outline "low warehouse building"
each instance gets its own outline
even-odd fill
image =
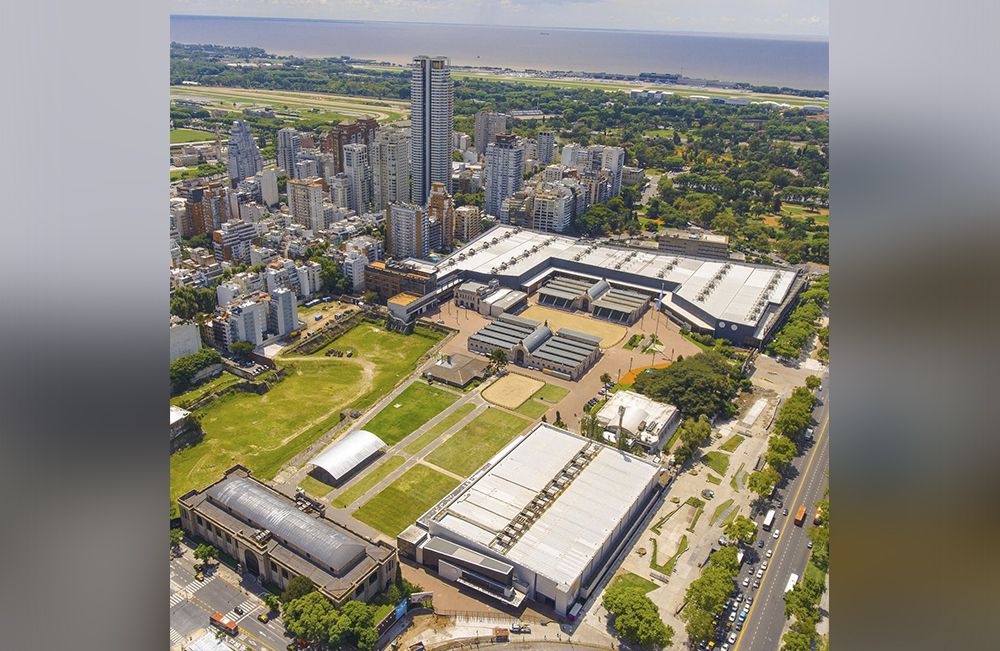
[[[371,459],[387,447],[384,441],[374,434],[364,430],[354,430],[333,443],[313,459],[310,464],[314,466],[310,473],[317,479],[329,485],[338,486],[347,478],[353,475]]]
[[[488,361],[461,354],[449,354],[443,356],[424,370],[423,374],[426,378],[460,388],[464,388],[475,380],[484,380]]]
[[[496,317],[503,313],[514,314],[524,309],[527,305],[527,294],[520,291],[501,287],[495,280],[487,284],[475,282],[464,283],[455,289],[455,301],[458,306],[473,309],[486,317]]]
[[[400,551],[445,577],[513,606],[526,597],[551,607],[562,616],[568,615],[576,601],[586,601],[627,539],[649,510],[655,508],[662,491],[660,466],[542,422],[530,432],[515,439],[398,537]]]
[[[469,337],[468,346],[470,351],[489,356],[494,350],[501,349],[507,354],[509,362],[527,368],[537,369],[564,379],[577,380],[589,370],[601,355],[600,337],[563,328],[554,333],[547,325],[530,319],[503,314],[481,330]]]
[[[306,500],[293,500],[251,477],[248,468],[236,465],[225,472],[222,479],[202,490],[191,490],[178,499],[183,530],[195,537],[207,541],[242,564],[245,570],[262,581],[283,590],[294,576],[305,576],[312,580],[318,590],[339,607],[349,600],[368,601],[393,584],[398,566],[398,556],[395,548],[388,544],[367,539],[314,511],[317,503]]]
[[[611,434],[609,441],[616,445],[618,437],[623,431],[627,442],[635,442],[650,452],[658,451],[675,431],[680,422],[680,414],[675,406],[655,401],[641,394],[629,391],[618,391],[612,395],[606,404],[596,414],[597,422],[606,432]]]

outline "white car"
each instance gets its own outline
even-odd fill
[[[766,552],[766,558],[768,558],[768,559],[772,557],[773,551],[772,549],[768,549]]]
[[[729,616],[728,619],[729,622],[735,622],[737,614],[736,610],[733,610]]]
[[[730,644],[734,644],[736,640],[737,637],[736,633],[730,633],[729,638],[728,636],[728,641]]]
[[[766,570],[768,565],[768,561],[766,560],[764,560],[761,564],[761,568],[762,570]]]
[[[744,587],[748,587],[750,583],[750,579],[749,577],[745,577],[742,582],[742,584]]]
[[[762,578],[764,571],[763,569],[758,569],[755,576],[758,579]]]
[[[728,643],[724,643],[720,648],[720,651],[729,651],[730,647]]]
[[[777,539],[779,538],[780,534],[780,529],[775,529],[772,535],[772,538]]]

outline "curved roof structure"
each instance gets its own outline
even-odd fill
[[[531,334],[524,338],[522,344],[529,353],[532,353],[544,343],[552,336],[552,331],[545,325],[540,325]]]
[[[630,391],[619,391],[614,393],[596,415],[597,420],[600,425],[608,429],[617,429],[619,421],[619,408],[624,407],[625,411],[622,417],[622,426],[630,435],[642,437],[645,443],[650,436],[654,440],[659,434],[659,429],[673,418],[677,410],[674,406],[668,404],[655,401],[643,395]],[[643,423],[647,429],[655,427],[657,431],[650,433],[638,430]]]
[[[299,510],[290,502],[248,477],[228,477],[206,490],[210,499],[241,519],[260,529],[267,529],[277,538],[302,554],[308,554],[308,558],[314,562],[328,567],[337,575],[342,575],[364,558],[366,551],[363,541],[323,520],[315,518]]]
[[[327,448],[313,459],[310,463],[325,471],[334,481],[338,482],[380,450],[386,446],[385,442],[374,434],[365,430],[354,430]]]

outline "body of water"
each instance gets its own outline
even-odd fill
[[[659,33],[634,31],[504,27],[384,22],[308,20],[188,16],[171,16],[171,39],[177,42],[257,47],[274,54],[313,57],[347,56],[406,64],[417,54],[447,55],[454,65],[509,67],[515,69],[563,70],[635,74],[641,72],[674,73],[689,77],[818,90],[828,89],[828,43],[824,41]]]

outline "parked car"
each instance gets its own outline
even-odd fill
[[[783,516],[788,516],[789,514],[789,510],[786,508],[784,508],[782,512]]]
[[[728,618],[729,622],[735,622],[737,616],[737,612],[734,610],[729,616]]]
[[[766,560],[761,563],[761,568],[762,570],[766,570],[768,565],[768,561]]]
[[[734,644],[736,640],[737,636],[736,633],[730,633],[730,634],[727,640],[730,644]]]
[[[772,535],[772,538],[777,539],[779,538],[780,534],[780,529],[775,529]]]
[[[531,632],[531,629],[529,625],[518,622],[514,622],[510,627],[510,630],[512,633],[527,634]]]
[[[772,557],[773,551],[772,549],[768,549],[766,552],[766,558],[768,558],[768,559]]]
[[[750,579],[749,577],[745,577],[742,582],[742,584],[744,587],[748,587],[750,584]]]
[[[747,602],[745,602],[749,605],[752,605],[753,599],[752,595],[747,597]]]
[[[760,581],[761,580],[755,580],[753,585],[754,589],[759,589],[761,584]]]
[[[763,548],[765,544],[765,542],[763,538],[758,541],[758,546],[759,548]]]
[[[762,569],[758,569],[758,570],[755,575],[757,579],[763,578],[762,577],[765,571]]]
[[[810,540],[807,544],[807,548],[810,548],[810,550],[813,546],[813,542]]]

